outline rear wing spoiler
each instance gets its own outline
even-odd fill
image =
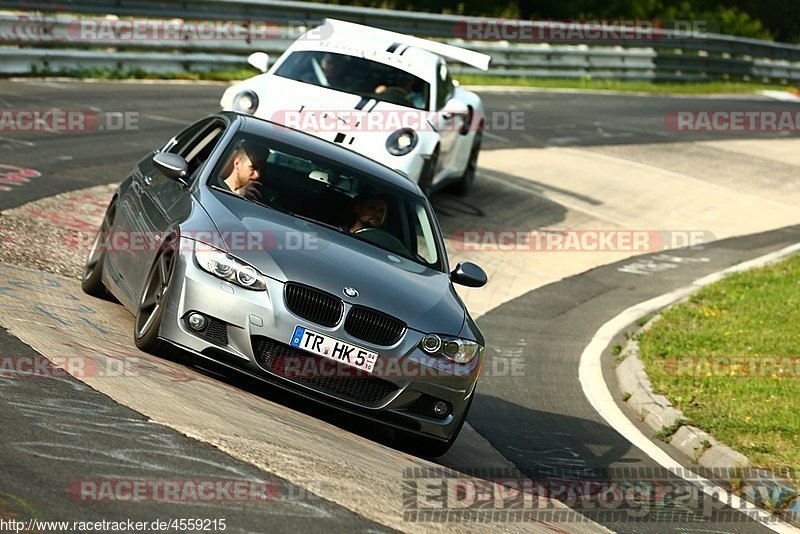
[[[330,25],[334,31],[340,31],[344,34],[359,35],[368,35],[425,50],[457,62],[463,63],[482,70],[488,70],[491,57],[485,54],[442,43],[403,34],[330,18],[326,18],[323,22],[324,25]]]

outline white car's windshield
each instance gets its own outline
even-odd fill
[[[436,227],[422,198],[371,176],[353,170],[338,163],[287,145],[256,136],[240,133],[232,142],[209,179],[209,185],[220,190],[237,194],[248,200],[336,230],[428,267],[439,268],[441,264],[436,235]]]
[[[430,89],[429,84],[415,75],[389,65],[363,58],[329,52],[311,51],[296,51],[287,58],[274,73],[275,75],[365,97],[371,98],[421,110],[428,110]]]

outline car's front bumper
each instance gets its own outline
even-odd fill
[[[177,265],[170,297],[159,336],[174,344],[315,400],[418,434],[445,440],[453,435],[473,393],[481,361],[461,365],[428,356],[417,347],[423,333],[408,328],[395,346],[381,347],[351,336],[345,331],[342,320],[334,328],[327,328],[294,315],[285,304],[283,282],[267,279],[267,291],[250,291],[223,281],[200,269],[196,264],[190,247],[183,247]],[[289,347],[289,341],[297,324],[342,341],[377,352],[379,356],[373,373],[353,372],[353,368]],[[205,331],[199,332],[190,329],[186,317],[192,312],[199,312],[211,320]],[[432,404],[440,400],[450,405],[450,412],[442,418],[432,413]],[[284,363],[291,358],[294,367]],[[345,303],[345,318],[350,306]],[[306,364],[298,367],[297,361]]]

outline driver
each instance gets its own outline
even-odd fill
[[[385,224],[388,212],[388,207],[387,203],[384,199],[373,196],[368,196],[356,201],[355,212],[356,216],[354,224],[350,226],[344,225],[343,230],[354,233],[360,230],[368,228],[381,228]]]
[[[237,194],[253,200],[259,200],[261,196],[257,183],[261,177],[261,164],[264,160],[262,153],[257,146],[250,142],[243,140],[236,144],[232,157],[232,167],[230,173],[223,180],[224,184],[232,191]]]

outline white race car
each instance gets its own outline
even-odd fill
[[[487,55],[445,44],[328,18],[322,25],[306,32],[285,51],[268,70],[268,55],[261,52],[251,54],[247,61],[263,73],[227,88],[221,100],[222,109],[249,114],[295,129],[302,130],[360,153],[404,174],[427,194],[451,184],[457,192],[466,192],[474,181],[484,125],[484,109],[478,95],[461,88],[451,77],[445,58],[486,70],[491,59]]]

